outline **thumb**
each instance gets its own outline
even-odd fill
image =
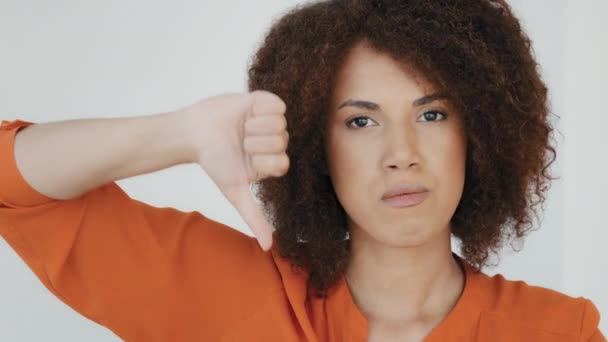
[[[261,248],[265,251],[271,250],[272,242],[272,231],[273,233],[272,225],[267,220],[259,207],[255,201],[249,187],[240,187],[235,190],[234,197],[229,198],[243,219],[255,235]]]

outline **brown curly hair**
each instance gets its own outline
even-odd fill
[[[332,0],[312,2],[293,8],[272,25],[249,67],[248,90],[263,89],[277,94],[287,105],[286,115],[290,139],[287,151],[292,166],[283,177],[263,179],[254,185],[265,212],[275,227],[274,240],[281,256],[289,259],[294,269],[304,269],[318,296],[323,296],[344,274],[350,254],[350,240],[344,238],[347,231],[347,214],[337,198],[327,171],[324,139],[330,98],[335,82],[337,70],[355,44],[364,40],[379,52],[388,52],[405,66],[411,66],[440,92],[448,95],[448,100],[463,117],[467,140],[466,176],[462,197],[451,220],[452,234],[461,241],[462,257],[478,271],[487,264],[490,253],[497,254],[504,242],[512,238],[521,239],[533,228],[532,216],[543,202],[551,180],[548,169],[556,157],[555,149],[549,143],[553,130],[548,119],[547,89],[539,74],[530,41],[508,4],[501,0]]]

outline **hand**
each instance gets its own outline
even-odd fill
[[[273,228],[264,216],[250,191],[250,184],[270,176],[279,177],[285,174],[288,170],[290,162],[286,152],[289,137],[285,117],[286,105],[278,96],[266,91],[257,90],[250,93],[240,94],[224,94],[205,99],[181,110],[189,119],[193,144],[193,161],[202,167],[229,201],[236,209],[255,235],[262,249],[266,251],[271,248]]]

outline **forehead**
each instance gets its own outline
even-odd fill
[[[388,97],[397,96],[409,99],[420,97],[430,93],[434,90],[431,84],[404,63],[400,62],[387,53],[376,51],[365,43],[359,43],[353,47],[340,67],[337,71],[335,86],[332,95],[332,106],[348,97]]]

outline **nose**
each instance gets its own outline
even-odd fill
[[[384,169],[407,169],[416,166],[420,164],[420,156],[418,148],[418,144],[415,130],[412,128],[396,128],[394,127],[387,131],[385,139],[385,154],[383,160]]]

